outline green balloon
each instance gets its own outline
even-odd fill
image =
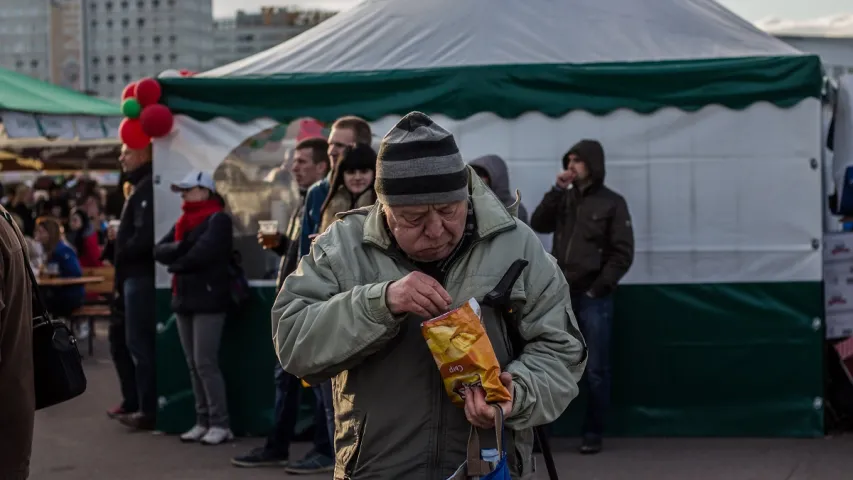
[[[121,105],[121,110],[123,115],[129,118],[133,119],[138,118],[142,110],[141,106],[138,101],[134,98],[127,98]]]

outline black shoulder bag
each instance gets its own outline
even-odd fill
[[[494,289],[486,295],[481,303],[486,306],[496,309],[501,315],[509,342],[508,349],[513,358],[520,356],[526,343],[520,332],[521,311],[522,305],[513,304],[510,296],[513,286],[529,262],[523,259],[518,259],[513,263]],[[539,444],[550,480],[558,480],[558,475],[547,431],[541,425],[533,428],[535,441]]]
[[[74,398],[84,393],[87,387],[87,381],[82,364],[82,357],[79,352],[76,339],[68,326],[63,322],[52,319],[40,295],[38,284],[30,265],[26,244],[22,242],[21,246],[26,268],[31,284],[33,307],[33,352],[35,397],[37,410],[52,406]],[[3,216],[16,233],[17,229],[9,213],[3,211]]]

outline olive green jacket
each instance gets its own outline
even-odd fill
[[[272,310],[273,342],[284,370],[313,383],[332,378],[336,426],[334,479],[447,479],[465,460],[470,427],[461,408],[450,403],[436,365],[418,327],[424,318],[391,315],[384,299],[388,285],[416,269],[389,238],[380,204],[371,207],[346,213],[315,241],[309,254],[303,258],[297,271],[287,278]],[[511,291],[513,299],[525,302],[520,330],[527,343],[518,360],[511,359],[503,319],[494,309],[483,307],[483,322],[502,368],[513,375],[514,406],[506,420],[509,461],[514,479],[533,477],[532,427],[556,420],[576,396],[587,353],[572,312],[568,286],[561,271],[530,228],[517,221],[476,175],[470,175],[470,192],[477,223],[476,241],[449,269],[445,286],[456,308],[472,297],[479,301],[496,286],[512,262],[521,257],[531,262]]]

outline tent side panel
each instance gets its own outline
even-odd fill
[[[686,285],[631,285],[621,287],[617,293],[613,350],[613,399],[609,427],[611,434],[630,436],[707,436],[816,437],[823,435],[823,296],[821,282],[793,282],[789,283],[745,283]],[[586,398],[585,387],[555,428],[558,435],[578,434]]]

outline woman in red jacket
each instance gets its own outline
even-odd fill
[[[81,267],[86,268],[91,268],[104,266],[101,257],[101,250],[98,241],[97,233],[93,227],[88,217],[84,211],[75,208],[71,213],[69,221],[69,227],[70,231],[67,237],[69,242],[77,252]]]

